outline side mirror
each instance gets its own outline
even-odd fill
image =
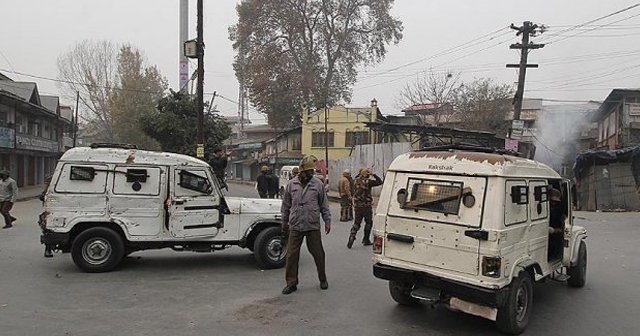
[[[527,204],[529,201],[529,190],[528,186],[512,186],[511,189],[511,197],[512,203],[520,205]]]

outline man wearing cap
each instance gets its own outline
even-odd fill
[[[373,213],[372,206],[373,201],[370,188],[382,185],[383,181],[375,174],[371,174],[368,168],[362,168],[355,180],[355,188],[353,195],[355,216],[354,223],[351,229],[347,245],[349,249],[353,246],[357,233],[360,228],[363,218],[365,222],[364,234],[362,242],[364,246],[372,245],[370,238],[373,223],[372,218]],[[374,180],[370,180],[370,176],[373,176]]]
[[[10,228],[14,225],[11,224],[17,219],[9,214],[16,199],[18,191],[18,188],[15,180],[10,177],[10,173],[6,170],[2,170],[0,173],[0,212],[4,218],[5,224],[4,229]]]
[[[299,174],[288,183],[285,189],[281,209],[283,231],[289,233],[288,238],[286,266],[286,286],[281,292],[286,295],[290,294],[297,290],[298,278],[298,269],[300,249],[305,237],[307,247],[314,259],[316,266],[321,290],[329,289],[325,269],[325,254],[322,243],[320,217],[324,220],[324,233],[329,234],[331,227],[331,216],[327,198],[322,181],[313,176],[317,160],[314,156],[306,156],[300,163]]]
[[[268,198],[269,194],[270,187],[272,182],[271,183],[272,178],[269,174],[269,167],[267,166],[262,166],[261,169],[261,173],[259,176],[258,175],[256,188],[260,196],[260,198]]]
[[[343,172],[343,176],[340,178],[338,186],[339,195],[341,199],[340,206],[341,204],[341,214],[340,221],[345,222],[349,221],[353,219],[352,194],[350,178],[351,178],[351,174],[348,169]]]

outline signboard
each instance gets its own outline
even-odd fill
[[[509,138],[505,139],[505,149],[510,150],[517,152],[518,152],[518,149],[519,141],[515,139],[507,139]]]
[[[59,152],[59,146],[58,142],[44,139],[31,136],[27,135],[22,135],[18,134],[20,135],[16,135],[16,148],[21,149],[34,150],[38,151],[53,152]]]
[[[512,124],[511,138],[519,140],[522,136],[524,127],[524,121],[522,120],[514,120],[513,119]]]
[[[238,148],[243,149],[261,149],[263,146],[262,142],[259,142],[255,143],[247,143],[238,145]]]
[[[189,80],[188,69],[188,60],[186,59],[181,59],[180,62],[180,72],[179,76],[180,80],[180,88],[182,89],[186,88],[186,86]]]
[[[202,144],[198,144],[197,146],[196,155],[198,158],[203,159],[204,157],[205,152],[204,151],[204,145]]]
[[[0,127],[0,147],[5,148],[15,148],[15,130],[14,130],[10,128]]]
[[[188,57],[189,58],[196,58],[198,57],[197,48],[197,44],[196,40],[190,40],[184,42],[184,56]]]
[[[630,104],[627,104],[630,117],[631,116],[640,116],[640,104],[638,103],[629,103]]]

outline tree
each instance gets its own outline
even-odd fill
[[[153,116],[157,114],[156,107],[168,86],[167,80],[160,73],[156,66],[146,66],[141,52],[130,45],[123,45],[118,55],[118,72],[120,80],[110,96],[109,104],[112,118],[116,142],[137,144],[139,148],[154,150],[160,149],[159,143],[141,131],[141,119],[145,116]]]
[[[156,140],[164,151],[179,153],[195,156],[197,143],[195,130],[197,119],[197,106],[195,97],[171,90],[159,101],[157,114],[147,114],[141,116],[141,122],[142,130],[150,137]],[[214,148],[219,147],[230,136],[231,131],[223,118],[216,114],[205,114],[204,122],[205,152],[211,154]]]
[[[114,142],[115,138],[113,123],[109,101],[113,91],[112,87],[118,82],[117,46],[108,41],[95,41],[85,40],[78,43],[71,49],[59,57],[57,62],[61,86],[66,95],[75,99],[76,92],[80,92],[80,101],[86,114],[82,116],[85,122],[90,122],[101,131],[103,141]]]
[[[230,38],[237,53],[234,66],[238,80],[246,86],[250,93],[249,98],[258,109],[268,115],[270,124],[274,126],[298,118],[304,105],[313,108],[321,108],[342,101],[350,101],[351,89],[357,78],[357,67],[376,64],[385,58],[388,43],[399,43],[402,37],[402,22],[389,14],[394,0],[286,0],[276,1],[244,0],[237,7],[239,22],[230,28]]]
[[[443,122],[450,122],[454,115],[447,109],[441,109],[439,107],[448,104],[452,104],[456,100],[456,96],[462,84],[459,73],[455,74],[451,73],[441,74],[430,72],[419,77],[413,82],[405,85],[399,95],[398,99],[399,103],[403,108],[415,105],[432,104],[440,106],[433,109],[434,113],[432,121],[436,126]]]
[[[488,78],[480,78],[468,83],[462,84],[456,92],[454,105],[459,117],[463,124],[474,130],[488,131],[500,135],[506,135],[509,128],[508,114],[512,109],[513,88],[510,85],[497,83],[492,79]]]

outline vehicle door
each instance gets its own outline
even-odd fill
[[[480,237],[474,235],[482,233],[482,213],[485,200],[485,192],[487,181],[485,177],[415,174],[396,174],[392,195],[398,197],[390,201],[386,224],[386,237],[384,251],[385,257],[411,263],[473,275],[477,275],[479,271],[479,261]]]
[[[571,181],[567,180],[563,180],[562,185],[562,192],[563,208],[564,212],[567,216],[565,222],[564,235],[563,264],[567,266],[570,262],[571,255],[573,246],[572,245],[573,238],[572,235],[573,222],[572,207],[573,201],[572,203],[573,191]]]
[[[531,256],[533,260],[543,261],[547,259],[547,249],[549,238],[549,189],[547,180],[532,180],[529,180],[529,212],[530,224],[528,236],[528,252]]]
[[[164,202],[166,194],[167,167],[155,166],[145,166],[115,165],[112,176],[113,182],[111,196],[109,200],[109,211],[110,217],[116,219],[125,224],[129,233],[134,236],[154,236],[159,234],[165,222],[165,215]]]
[[[211,238],[218,234],[219,228],[223,227],[223,215],[221,211],[222,196],[210,170],[204,167],[175,167],[173,170],[169,202],[169,230],[172,236],[179,238],[190,238],[194,237]]]
[[[54,193],[47,198],[47,210],[53,214],[52,221],[70,221],[77,217],[92,218],[103,218],[107,216],[107,186],[108,166],[104,164],[64,163],[58,176],[56,181],[51,182],[54,186]]]

